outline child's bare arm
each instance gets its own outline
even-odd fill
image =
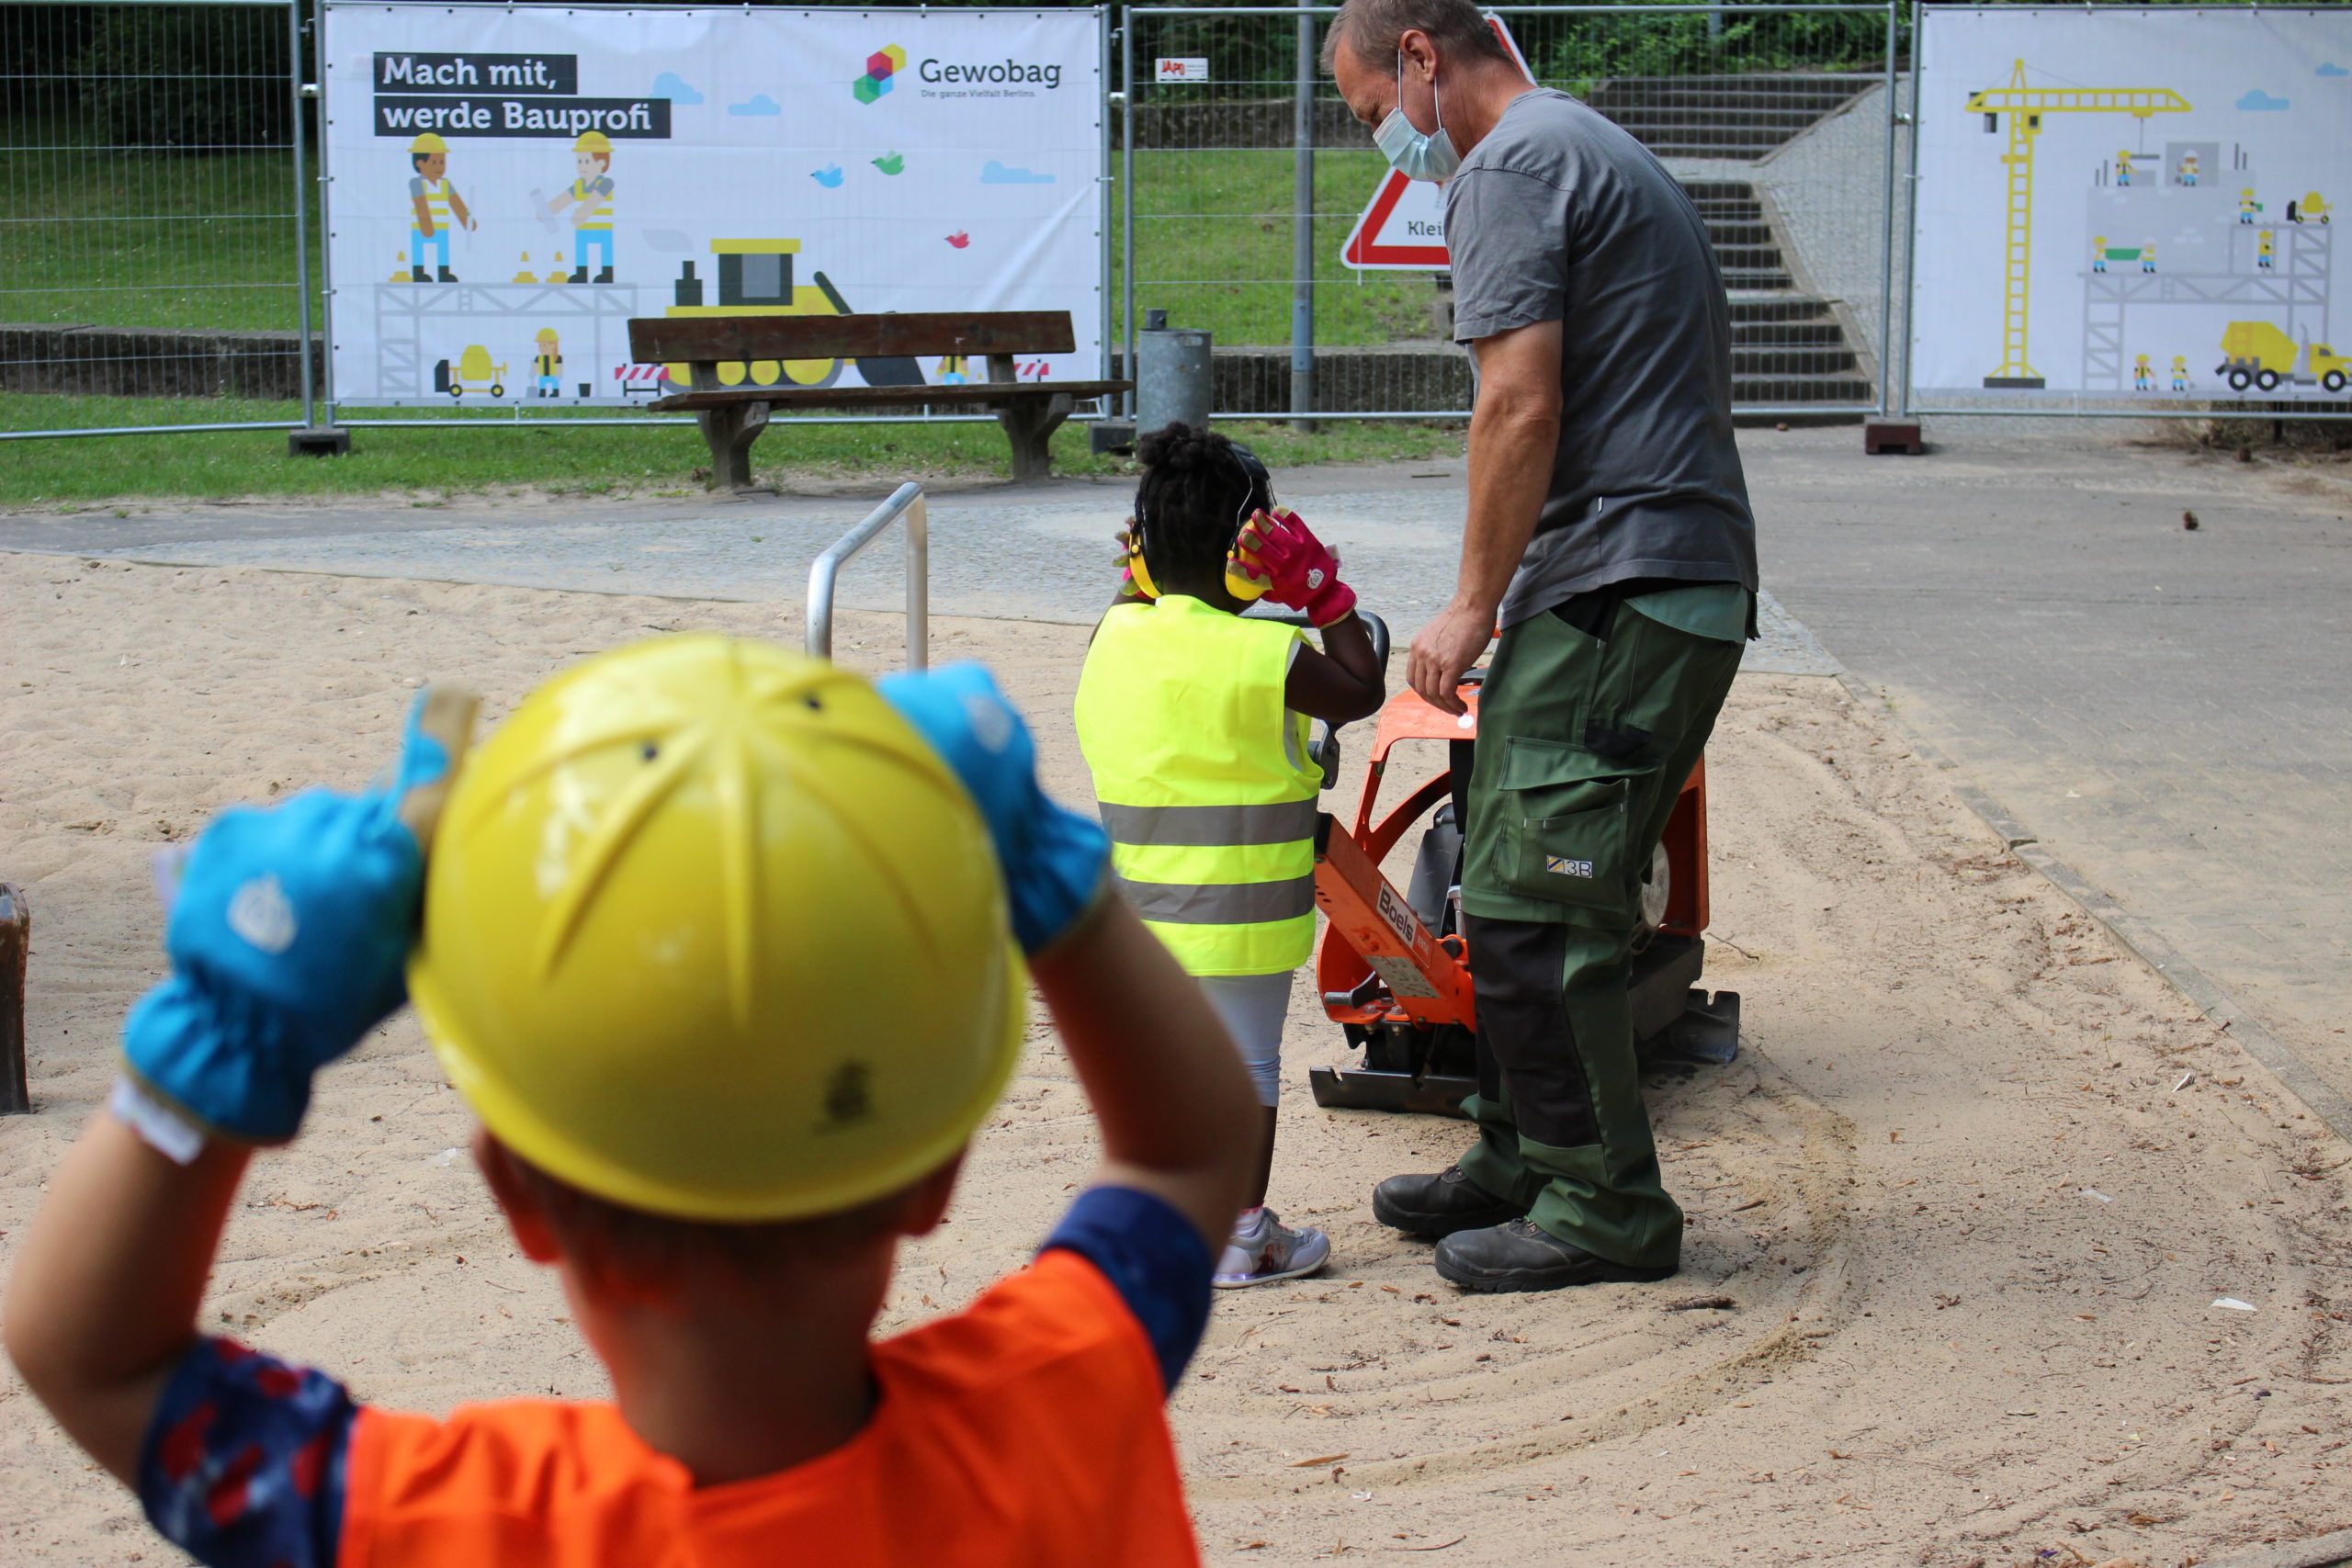
[[[1367,628],[1360,617],[1351,613],[1323,628],[1323,651],[1302,647],[1295,658],[1285,681],[1284,702],[1288,708],[1336,725],[1351,723],[1376,712],[1385,700],[1385,682]]]
[[[135,1486],[140,1451],[159,1396],[191,1341],[209,1269],[250,1151],[241,1145],[211,1141],[185,1168],[161,1154],[109,1112],[96,1115],[51,1179],[51,1190],[19,1253],[5,1302],[6,1349],[27,1383],[71,1438],[117,1477]]]
[[[1252,1126],[1260,1113],[1248,1073],[1196,981],[1185,974],[1123,899],[1114,895],[1100,901],[1073,932],[1034,960],[1033,972],[1101,1124],[1105,1153],[1101,1180],[1152,1192],[1182,1213],[1213,1248],[1224,1240],[1243,1203],[1257,1146],[1241,1130]]]

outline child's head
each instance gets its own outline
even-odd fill
[[[1249,449],[1218,434],[1176,422],[1140,438],[1136,454],[1144,469],[1136,502],[1136,520],[1150,575],[1164,591],[1192,594],[1220,593],[1227,558],[1242,525],[1258,511],[1275,505],[1265,468]]]
[[[409,149],[413,168],[424,178],[434,180],[441,178],[447,168],[448,149],[445,140],[435,133],[424,132],[413,139]]]
[[[966,1141],[1001,1093],[1022,1039],[1023,995],[994,851],[969,795],[922,739],[863,678],[766,643],[698,634],[645,641],[581,663],[530,695],[461,766],[430,852],[423,931],[410,986],[437,1056],[486,1129],[481,1162],[527,1247],[536,1234],[582,1279],[660,1278],[679,1258],[704,1257],[752,1279],[853,1235],[888,1240],[935,1224]]]

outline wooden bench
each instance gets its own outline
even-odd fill
[[[712,485],[741,488],[751,483],[749,451],[776,408],[885,409],[975,405],[993,411],[1011,441],[1014,479],[1042,478],[1049,469],[1048,440],[1077,401],[1127,391],[1132,381],[1021,382],[1015,375],[1018,356],[1074,352],[1072,318],[1065,311],[632,318],[628,322],[631,356],[638,364],[685,364],[693,384],[649,404],[654,411],[694,411],[711,451]],[[860,387],[721,384],[719,366],[851,359],[859,360],[872,384]],[[988,365],[988,381],[956,385],[925,384],[915,360],[952,355]]]

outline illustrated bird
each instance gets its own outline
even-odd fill
[[[953,247],[960,250],[967,247],[970,243],[968,232],[960,231],[945,237],[948,243]]]
[[[872,160],[873,164],[886,176],[894,176],[903,172],[905,162],[903,155],[896,150]]]
[[[2195,531],[2200,527],[2199,520],[2194,511],[2185,510],[2182,514],[2182,527],[2188,531]]]
[[[839,165],[835,164],[811,172],[811,177],[824,188],[831,189],[841,187],[844,179],[844,174]]]

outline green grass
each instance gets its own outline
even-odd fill
[[[284,151],[190,156],[108,150],[57,120],[10,121],[0,155],[0,192],[9,221],[0,221],[0,320],[26,322],[225,330],[293,330],[297,323],[291,157]],[[314,284],[322,276],[315,237],[311,256]]]
[[[45,509],[175,501],[411,494],[423,502],[447,495],[535,491],[572,495],[699,494],[707,450],[693,426],[605,426],[582,418],[581,429],[486,428],[503,421],[463,421],[431,429],[356,429],[350,456],[333,458],[288,458],[282,430],[21,441],[0,444],[0,506]],[[1009,474],[1008,444],[994,423],[927,426],[876,423],[772,428],[752,450],[758,479],[786,490],[813,480],[1003,478]],[[1220,423],[1276,467],[1330,462],[1418,459],[1460,453],[1461,427],[1348,423],[1303,437],[1283,424]],[[1089,454],[1085,429],[1071,423],[1056,434],[1053,451],[1057,473],[1112,476],[1133,470],[1125,459]],[[38,398],[0,396],[0,428],[27,428],[19,405],[30,402],[118,405],[127,400]],[[93,423],[91,409],[43,411],[51,429]],[[258,418],[277,412],[279,405],[230,405]]]
[[[1171,324],[1211,332],[1219,345],[1287,345],[1291,334],[1294,154],[1282,149],[1136,152],[1136,309],[1169,309]],[[1388,165],[1372,151],[1323,151],[1316,154],[1316,342],[1329,346],[1357,346],[1430,337],[1434,285],[1429,273],[1351,272],[1339,263],[1340,245]]]

